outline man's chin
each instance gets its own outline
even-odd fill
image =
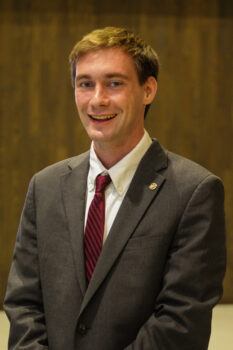
[[[89,136],[92,141],[97,144],[110,144],[114,142],[114,138],[112,134],[108,133],[109,134],[105,133],[96,132],[94,133],[89,133]]]

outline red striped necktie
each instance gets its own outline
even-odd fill
[[[86,223],[84,239],[84,249],[85,259],[86,277],[88,282],[90,281],[102,248],[104,230],[105,216],[105,189],[111,181],[110,175],[98,175],[96,178],[96,185],[95,194],[89,208],[88,215]]]

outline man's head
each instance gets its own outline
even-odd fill
[[[141,39],[135,37],[132,33],[120,28],[107,28],[95,31],[87,35],[79,42],[75,46],[70,56],[73,83],[75,90],[75,100],[79,115],[82,123],[94,145],[96,153],[103,162],[103,154],[108,157],[115,156],[115,161],[120,159],[132,150],[140,140],[144,133],[144,118],[146,111],[156,95],[157,85],[158,63],[157,56],[150,47],[143,43]]]
[[[76,64],[80,57],[92,51],[95,51],[107,48],[119,48],[131,56],[134,61],[139,83],[141,86],[151,76],[158,80],[159,66],[158,56],[151,46],[145,43],[141,38],[137,36],[131,31],[124,28],[112,27],[106,27],[106,28],[94,30],[83,37],[74,47],[70,55],[71,74],[72,84],[75,88],[76,68]],[[145,109],[145,116],[149,109],[150,105],[147,105]]]

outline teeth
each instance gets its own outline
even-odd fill
[[[115,114],[111,114],[113,115],[91,115],[91,118],[98,120],[108,120],[113,118],[117,115]]]

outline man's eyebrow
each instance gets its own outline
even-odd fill
[[[113,73],[108,73],[103,76],[108,79],[115,78],[121,78],[127,80],[128,78],[128,76],[124,74],[117,72],[111,72]],[[77,81],[75,82],[85,79],[92,79],[91,75],[85,74],[80,74],[82,75],[77,75],[75,80]]]
[[[128,77],[128,76],[124,74],[117,72],[111,72],[113,73],[109,73],[105,75],[106,77],[110,79],[113,78],[119,78],[126,79],[127,81]]]
[[[91,79],[91,76],[87,74],[80,74],[82,75],[77,75],[75,79],[77,81],[84,79]]]

